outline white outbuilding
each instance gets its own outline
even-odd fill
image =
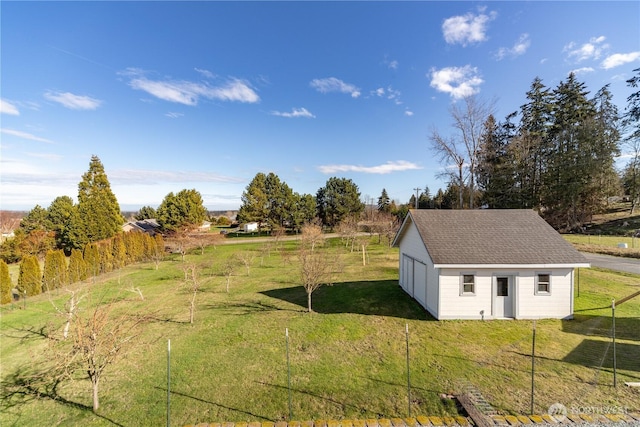
[[[410,210],[392,244],[399,248],[399,285],[437,319],[501,319],[505,318],[526,319],[555,318],[568,319],[573,318],[574,280],[576,268],[591,267],[586,258],[572,246],[535,211],[519,209],[505,210],[482,209],[478,210]]]

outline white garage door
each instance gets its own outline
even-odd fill
[[[413,295],[416,300],[420,302],[423,307],[426,307],[426,265],[414,259],[414,293]]]

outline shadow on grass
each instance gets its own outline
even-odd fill
[[[599,315],[585,314],[589,310],[582,310],[574,315],[574,319],[562,321],[562,331],[579,335],[592,336],[611,337],[613,320],[611,315]],[[626,340],[640,341],[640,317],[622,317],[616,316],[615,322],[616,326],[615,334],[617,339]]]
[[[303,311],[301,310],[293,310],[266,303],[262,301],[256,301],[254,302],[235,303],[223,302],[216,304],[210,304],[203,306],[208,310],[215,310],[228,312],[239,315],[248,315],[258,313],[264,313],[276,311]]]
[[[251,412],[236,408],[231,407],[215,402],[207,400],[194,396],[193,396],[173,390],[171,390],[170,394],[173,395],[185,397],[194,400],[204,403],[214,405],[227,410],[237,412],[241,414],[248,415],[256,419],[260,419],[268,421],[274,421],[265,416],[256,414]],[[155,386],[154,388],[165,392],[166,393],[167,389],[165,388]]]
[[[613,370],[613,345],[611,341],[585,339],[567,355],[562,360],[563,362],[601,369],[602,368]],[[615,346],[616,350],[616,368],[622,370],[629,371],[640,372],[640,345],[617,342]]]
[[[349,408],[354,409],[358,412],[362,414],[371,414],[376,413],[379,417],[383,417],[385,414],[380,414],[376,412],[363,407],[359,407],[355,405],[342,402],[336,400],[326,396],[316,394],[306,390],[291,388],[291,391],[297,393],[301,394],[325,401],[335,405],[341,409],[343,413],[347,412],[346,409]],[[288,390],[288,388],[284,386],[280,385],[263,382],[258,382],[259,384],[272,387],[277,389]]]
[[[33,327],[10,327],[8,331],[4,333],[4,337],[10,338],[19,339],[21,343],[28,341],[44,339],[48,339],[49,335],[46,326],[43,326],[39,328]]]
[[[41,372],[37,371],[30,367],[24,366],[15,370],[13,373],[6,375],[0,384],[0,408],[2,412],[9,413],[14,410],[19,413],[22,406],[38,400],[49,399],[65,406],[87,412],[112,424],[117,426],[124,427],[119,423],[103,415],[94,412],[92,407],[66,399],[58,394],[58,388],[62,381],[61,375],[55,375],[45,371]]]
[[[396,281],[390,280],[378,281],[361,281],[337,283],[331,286],[324,286],[315,291],[312,295],[312,310],[318,313],[331,314],[346,313],[394,317],[415,320],[434,320],[423,308],[400,288]],[[307,310],[307,294],[303,286],[276,289],[260,292],[267,296],[278,299],[300,306],[303,310]]]

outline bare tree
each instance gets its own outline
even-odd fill
[[[435,128],[431,131],[430,139],[432,147],[440,157],[441,161],[451,162],[456,166],[457,175],[445,174],[454,177],[458,185],[460,208],[463,204],[464,173],[465,165],[468,172],[469,202],[469,207],[474,209],[474,202],[476,169],[480,152],[480,146],[484,123],[489,115],[493,112],[495,102],[488,103],[478,99],[474,94],[464,98],[461,104],[453,103],[450,109],[450,114],[453,120],[452,126],[456,135],[449,137],[442,136]]]
[[[225,261],[222,266],[222,272],[226,279],[226,292],[229,293],[230,282],[231,278],[235,271],[236,265],[236,260],[232,257],[228,257]]]
[[[242,263],[246,270],[247,277],[248,276],[250,275],[250,270],[251,264],[252,264],[255,257],[254,253],[250,251],[243,251],[236,254],[237,259]]]
[[[59,351],[56,360],[56,364],[60,371],[68,378],[74,378],[79,373],[85,373],[91,383],[93,408],[94,413],[99,409],[99,386],[106,370],[125,354],[128,347],[139,335],[141,331],[140,324],[146,321],[144,317],[118,313],[117,312],[115,303],[107,303],[87,311],[85,315],[79,314],[73,317],[71,323],[71,330],[72,342],[58,341]]]
[[[320,246],[324,241],[324,237],[322,232],[322,228],[318,222],[313,222],[304,224],[301,229],[301,239],[303,240],[303,244],[309,245],[313,252],[316,246]]]
[[[200,278],[200,272],[198,266],[194,263],[187,263],[183,265],[183,269],[185,274],[185,278],[184,285],[188,290],[190,294],[189,309],[189,316],[190,324],[193,324],[194,322],[196,307],[195,303],[197,294],[202,284]]]
[[[318,249],[315,235],[316,231],[314,227],[308,227],[302,229],[302,236],[298,250],[298,257],[302,282],[304,288],[307,294],[307,307],[309,312],[312,312],[312,293],[324,285],[332,285],[333,277],[342,269],[342,263],[339,254],[333,251],[328,248]]]
[[[345,247],[351,247],[351,252],[353,252],[356,241],[357,231],[358,231],[357,220],[352,217],[347,217],[337,225],[337,230],[341,237]]]

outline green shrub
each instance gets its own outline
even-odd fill
[[[18,282],[18,288],[22,294],[26,293],[27,296],[34,296],[42,293],[42,276],[37,257],[34,255],[24,255],[20,264]]]
[[[0,304],[6,304],[12,301],[12,297],[11,292],[12,284],[8,266],[5,261],[0,259]]]

